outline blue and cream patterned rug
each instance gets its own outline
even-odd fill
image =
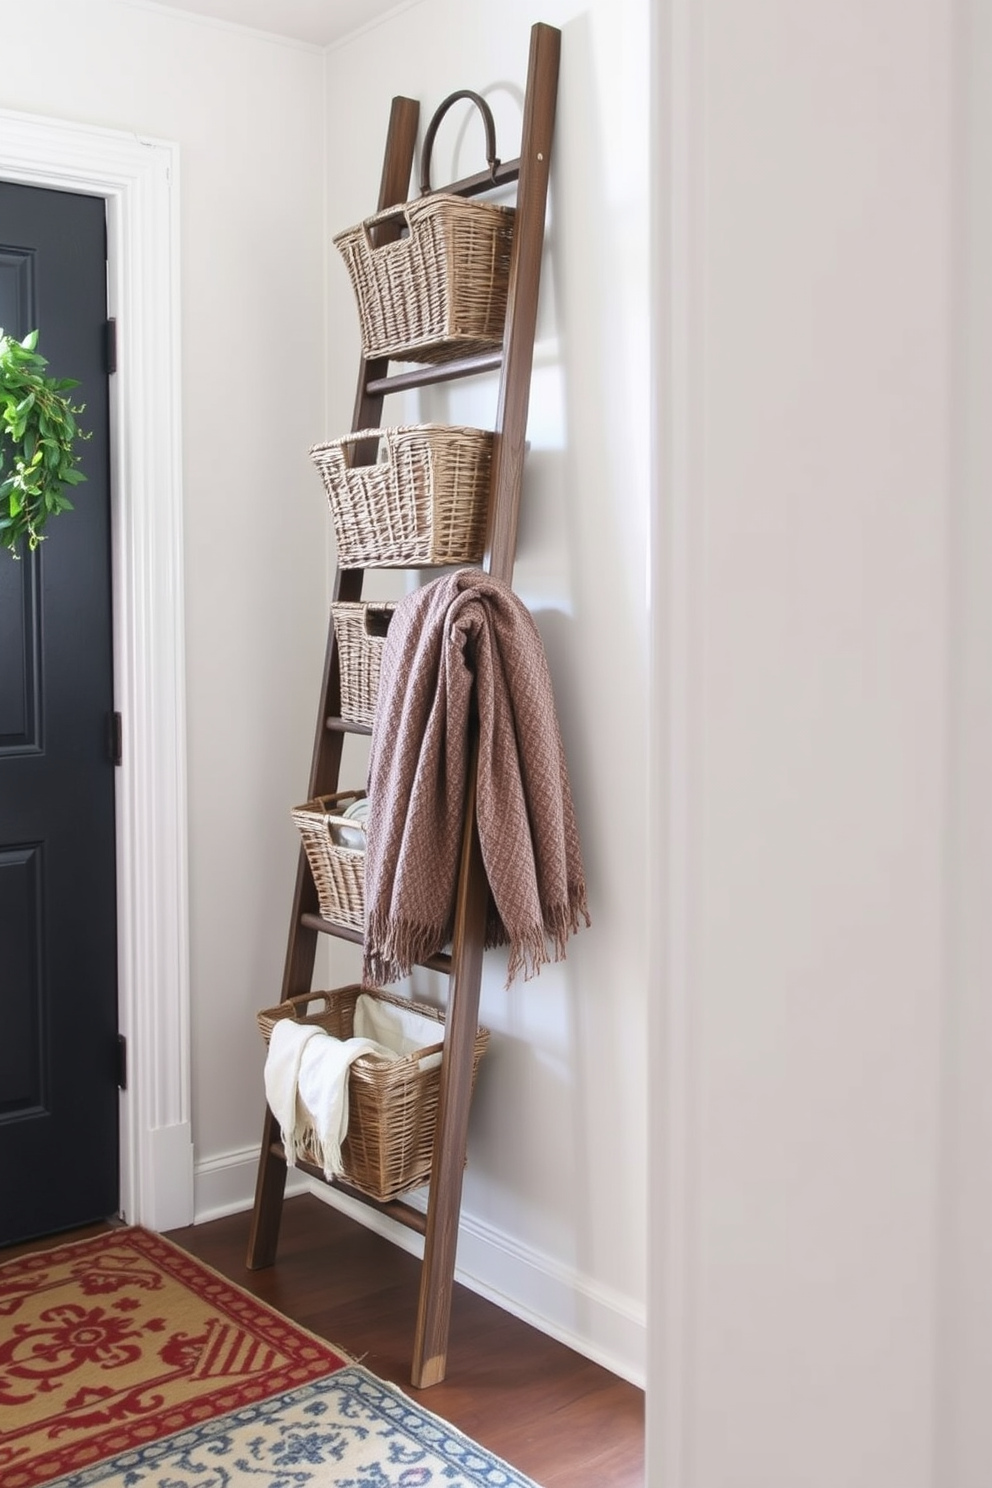
[[[448,1488],[535,1488],[533,1483],[391,1385],[382,1382],[359,1366],[350,1366],[327,1377],[203,1423],[55,1481],[50,1488],[250,1488]]]

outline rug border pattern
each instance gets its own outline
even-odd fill
[[[290,1319],[172,1241],[140,1226],[118,1226],[101,1234],[47,1249],[29,1252],[0,1263],[0,1276],[16,1267],[29,1276],[85,1256],[86,1249],[98,1250],[122,1241],[129,1244],[219,1312],[239,1323],[246,1323],[275,1348],[288,1356],[286,1364],[259,1377],[247,1377],[219,1389],[209,1402],[201,1397],[184,1407],[176,1405],[155,1416],[112,1424],[82,1439],[41,1452],[22,1463],[9,1462],[3,1472],[3,1488],[36,1488],[52,1479],[117,1457],[121,1452],[163,1439],[161,1428],[164,1419],[168,1434],[200,1424],[197,1418],[209,1409],[211,1419],[221,1418],[237,1408],[253,1405],[319,1378],[326,1378],[353,1364],[350,1355]]]
[[[329,1386],[350,1392],[366,1408],[388,1424],[400,1428],[446,1461],[445,1481],[453,1488],[540,1488],[531,1479],[393,1385],[384,1382],[357,1363],[345,1367],[276,1397],[239,1407],[227,1414],[190,1426],[151,1443],[135,1447],[49,1483],[46,1488],[112,1488],[107,1473],[115,1473],[113,1483],[143,1483],[142,1469],[155,1471],[155,1464],[180,1448],[192,1450],[243,1425],[252,1425],[279,1411],[285,1406],[317,1395]]]

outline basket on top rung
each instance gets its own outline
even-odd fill
[[[433,192],[430,187],[430,158],[437,127],[452,103],[461,98],[470,99],[481,112],[486,131],[487,158],[493,178],[497,168],[493,116],[484,98],[469,90],[460,90],[442,101],[426,131],[422,157],[420,198],[384,210],[337,234],[333,240],[344,260],[355,292],[365,359],[388,358],[418,363],[434,363],[501,348],[507,305],[515,209],[507,205],[473,200],[452,192]],[[400,236],[380,230],[398,219],[402,221]]]

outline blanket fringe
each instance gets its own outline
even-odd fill
[[[522,974],[525,980],[531,980],[551,959],[547,947],[546,937],[542,927],[534,927],[524,935],[514,937],[510,942],[510,949],[505,986],[508,988],[517,976]]]
[[[341,1143],[335,1138],[330,1136],[324,1139],[320,1139],[315,1132],[316,1143],[321,1160],[321,1165],[325,1178],[330,1181],[344,1173],[344,1167]]]
[[[543,925],[533,927],[512,937],[504,929],[501,939],[492,944],[511,944],[507,971],[506,988],[519,974],[526,981],[538,974],[542,966],[566,959],[566,946],[569,935],[577,932],[582,919],[588,928],[591,922],[583,891],[579,891],[568,904],[549,907],[546,911]]]
[[[591,922],[583,889],[577,889],[568,903],[548,907],[542,923],[511,936],[491,902],[485,937],[486,950],[510,945],[506,986],[520,974],[527,981],[536,976],[544,965],[565,960],[568,937],[577,932],[583,922],[588,927]],[[386,914],[372,913],[366,926],[362,983],[367,987],[387,985],[409,975],[415,965],[422,964],[451,943],[452,926],[425,926],[406,921],[394,922]]]
[[[439,952],[451,941],[451,925],[427,926],[406,921],[394,921],[384,913],[375,912],[368,916],[365,928],[365,946],[362,981],[365,987],[381,986],[400,980],[409,975],[415,965],[422,964]]]

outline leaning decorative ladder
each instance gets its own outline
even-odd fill
[[[516,211],[502,349],[390,374],[388,359],[361,360],[352,432],[380,427],[385,395],[499,369],[500,377],[494,432],[488,524],[483,569],[509,585],[514,567],[560,53],[560,31],[539,22],[532,29],[519,158],[438,189],[470,198],[517,181]],[[425,1235],[411,1376],[414,1387],[427,1387],[444,1379],[479,1006],[488,887],[475,822],[475,774],[472,770],[467,790],[452,953],[434,956],[426,965],[448,974],[447,1014],[433,1157],[426,1215],[399,1199],[381,1203],[342,1183],[349,1194]],[[305,853],[300,851],[282,991],[283,1000],[310,992],[319,933],[361,942],[361,934],[320,917],[317,892]],[[340,672],[332,620],[329,630],[309,785],[310,799],[337,791],[344,737],[347,732],[370,733],[370,728],[341,719]],[[267,1108],[247,1258],[249,1269],[266,1267],[275,1261],[287,1169],[278,1127]],[[392,103],[378,204],[380,211],[407,200],[419,117],[419,103],[397,96]],[[338,568],[333,588],[333,601],[360,601],[364,570]]]

